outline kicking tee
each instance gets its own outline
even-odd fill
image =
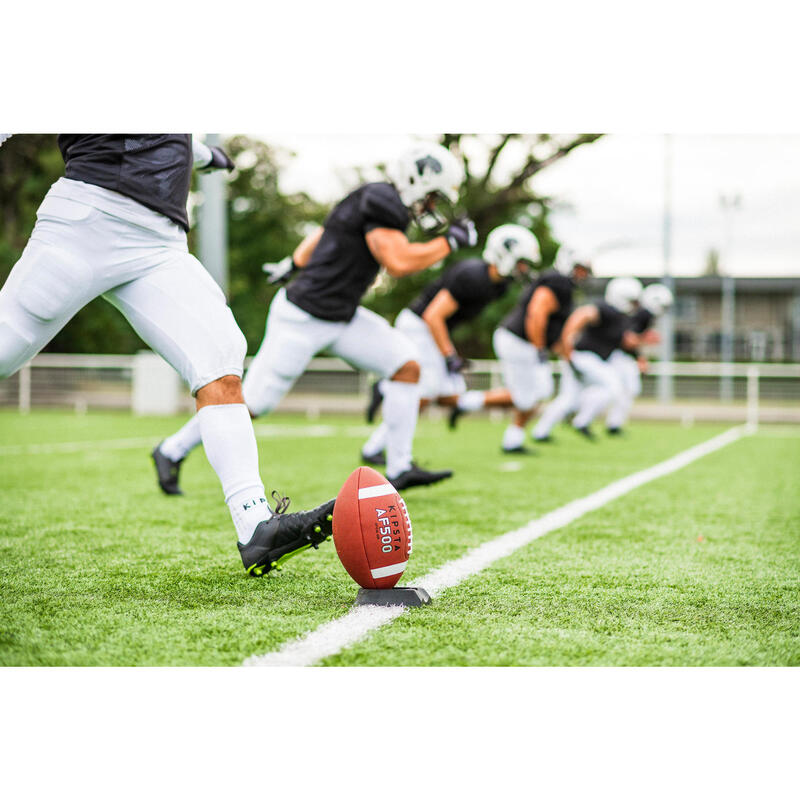
[[[572,279],[554,270],[547,270],[540,275],[533,284],[524,290],[515,306],[501,322],[499,326],[505,328],[523,340],[528,341],[525,326],[525,320],[528,308],[534,293],[541,285],[549,288],[554,294],[560,307],[549,316],[546,329],[546,345],[549,349],[559,340],[565,322],[572,310],[574,285]]]
[[[596,324],[587,326],[583,331],[575,346],[575,350],[594,352],[606,361],[614,349],[620,349],[625,330],[630,329],[631,318],[606,302],[602,300],[595,304],[599,314],[599,320]]]
[[[376,228],[388,228],[405,231],[409,223],[409,214],[394,186],[388,183],[369,183],[355,190],[341,201],[330,213],[325,221],[322,235],[307,266],[299,271],[287,289],[287,297],[291,302],[317,318],[330,321],[349,321],[353,317],[364,294],[373,282],[380,269],[365,240],[365,234]]]
[[[193,165],[192,134],[59,134],[58,144],[65,162],[65,178],[94,185],[120,193],[165,216],[188,232],[189,224],[186,207]]]
[[[456,326],[477,316],[486,306],[506,294],[512,278],[506,278],[499,282],[492,281],[489,275],[489,263],[481,259],[475,258],[458,262],[448,269],[439,277],[426,286],[420,294],[409,306],[410,310],[421,317],[438,292],[443,289],[448,290],[458,304],[458,310],[446,320],[447,328],[452,331]]]

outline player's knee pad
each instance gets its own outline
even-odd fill
[[[538,400],[536,391],[533,389],[529,389],[525,390],[511,390],[512,401],[516,409],[522,412],[528,412],[535,406]]]
[[[0,319],[0,379],[8,378],[16,372],[34,353],[34,342],[22,332],[12,325],[10,321]]]
[[[92,271],[89,266],[58,247],[49,245],[34,248],[31,252],[24,255],[24,273],[16,291],[16,299],[25,312],[38,321],[47,323],[73,313],[75,308],[81,305],[87,296],[87,289],[93,281]]]

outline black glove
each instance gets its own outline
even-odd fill
[[[453,353],[445,358],[448,373],[453,374],[459,373],[465,370],[469,367],[471,362],[467,359],[463,358],[456,353]]]
[[[445,235],[452,252],[464,247],[473,247],[477,244],[478,236],[474,223],[469,218],[461,218],[451,223]]]
[[[214,146],[210,146],[209,149],[212,154],[212,160],[206,166],[202,168],[202,171],[209,171],[221,169],[225,169],[230,172],[234,169],[234,164],[225,152],[221,148]]]
[[[287,283],[298,269],[291,256],[287,256],[279,262],[273,263],[266,263],[262,265],[262,270],[267,276],[268,283],[273,284],[280,284]]]
[[[540,364],[544,364],[548,362],[549,358],[548,357],[548,353],[545,347],[537,350],[537,358]]]

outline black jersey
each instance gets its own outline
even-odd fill
[[[293,303],[318,318],[331,321],[349,321],[354,315],[362,297],[374,280],[380,268],[367,245],[364,235],[376,228],[388,228],[405,231],[409,223],[409,215],[396,189],[390,183],[371,183],[358,188],[342,200],[330,213],[325,221],[323,233],[307,266],[299,271],[287,290],[287,297]]]
[[[507,291],[511,279],[507,278],[498,282],[492,281],[489,275],[489,263],[481,259],[475,258],[458,262],[445,271],[442,275],[426,286],[418,297],[408,307],[420,317],[440,290],[447,289],[458,304],[458,310],[445,321],[449,330],[464,322],[474,318],[488,305],[503,296]]]
[[[572,309],[574,284],[571,279],[555,270],[547,270],[540,275],[534,283],[524,290],[515,306],[501,322],[500,326],[505,328],[524,340],[528,340],[525,328],[525,321],[528,307],[535,291],[541,286],[549,288],[554,294],[560,307],[549,316],[546,329],[546,345],[549,349],[559,340],[564,324]]]
[[[58,144],[65,162],[65,177],[112,190],[127,196],[147,207],[164,215],[188,231],[189,227],[186,205],[191,179],[193,160],[191,134],[59,134]]]
[[[630,330],[638,334],[643,333],[651,327],[656,318],[651,312],[644,308],[639,308],[629,317],[630,323]]]
[[[616,349],[620,348],[625,331],[630,328],[631,318],[606,302],[600,301],[595,304],[599,313],[599,322],[593,325],[589,325],[584,329],[575,346],[574,350],[592,351],[605,360]]]

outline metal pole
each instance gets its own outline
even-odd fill
[[[672,138],[670,134],[664,134],[664,198],[662,250],[663,254],[663,283],[674,293],[674,282],[671,272],[672,204]],[[660,352],[661,368],[658,380],[658,400],[663,403],[671,403],[674,398],[673,378],[671,369],[674,358],[674,313],[671,308],[660,319],[661,348]]]
[[[722,195],[719,200],[723,212],[725,227],[724,257],[722,261],[723,274],[721,284],[721,348],[720,356],[722,364],[720,388],[720,399],[724,402],[733,402],[733,380],[732,375],[734,356],[735,316],[735,280],[731,272],[732,232],[733,212],[740,207],[741,199],[739,195],[726,196]]]
[[[748,430],[752,433],[756,432],[758,428],[759,418],[759,385],[760,371],[757,365],[749,365],[747,369],[747,412],[746,419]]]
[[[199,175],[199,187],[203,195],[203,202],[198,211],[198,243],[201,262],[227,295],[228,287],[226,181],[224,169]],[[221,146],[221,138],[219,134],[206,134],[205,141],[210,146]]]

